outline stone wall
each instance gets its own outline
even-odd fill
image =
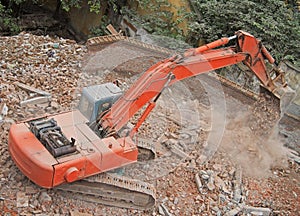
[[[286,77],[285,75],[288,84],[295,92],[295,96],[291,103],[287,109],[286,111],[287,113],[286,114],[300,121],[300,69],[288,62],[282,62],[280,66],[286,73]]]

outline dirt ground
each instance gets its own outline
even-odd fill
[[[9,126],[14,122],[45,113],[53,113],[72,109],[78,101],[83,86],[102,83],[118,79],[125,90],[136,80],[139,74],[155,63],[167,56],[121,42],[115,43],[95,52],[87,52],[86,47],[77,45],[71,41],[26,35],[13,38],[3,38],[1,45],[2,52],[0,86],[2,103],[6,103],[9,110],[1,122],[0,165],[0,211],[5,215],[160,215],[298,215],[300,211],[300,185],[299,164],[287,158],[287,150],[283,147],[284,139],[278,134],[278,123],[281,118],[277,101],[267,96],[256,100],[226,86],[215,79],[213,74],[199,76],[174,85],[163,92],[157,106],[140,130],[138,136],[153,140],[158,157],[151,161],[138,163],[125,167],[123,175],[140,179],[155,184],[157,200],[155,208],[146,211],[142,211],[105,206],[71,198],[73,195],[53,189],[49,190],[40,188],[26,178],[13,163],[8,152],[7,142]],[[15,86],[15,80],[51,93],[53,98],[51,104],[21,107],[20,102],[29,96]],[[47,44],[48,50],[42,48],[41,44]],[[55,50],[54,57],[47,52]],[[15,59],[19,59],[18,64],[14,63]],[[17,49],[21,45],[23,50]]]

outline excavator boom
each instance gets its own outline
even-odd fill
[[[265,88],[272,92],[276,91],[276,89],[285,86],[282,73],[278,70],[274,64],[275,61],[260,41],[248,33],[239,30],[234,36],[227,38],[223,38],[213,42],[197,48],[188,50],[181,55],[177,55],[158,63],[147,70],[139,79],[111,108],[101,119],[100,124],[104,132],[103,136],[119,131],[129,120],[136,113],[149,102],[148,106],[145,110],[135,128],[131,131],[130,135],[133,136],[152,109],[154,108],[155,102],[163,90],[165,88],[180,80],[217,69],[243,62],[257,77]],[[234,39],[237,45],[225,48],[213,49],[219,46],[226,45],[229,41]],[[275,77],[271,78],[271,71],[267,70],[265,59],[272,65],[272,70],[276,70]]]

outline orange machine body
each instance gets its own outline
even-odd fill
[[[45,188],[51,188],[56,186],[65,182],[71,182],[99,173],[124,166],[131,163],[136,162],[138,151],[136,146],[129,137],[117,139],[110,137],[100,139],[87,125],[88,120],[82,115],[80,111],[77,110],[47,117],[55,119],[65,135],[70,140],[72,136],[76,140],[76,152],[63,157],[53,157],[45,147],[41,143],[30,130],[26,122],[12,125],[9,135],[9,149],[13,159],[21,171],[31,180],[38,185]]]

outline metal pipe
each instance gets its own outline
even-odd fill
[[[237,36],[236,35],[229,37],[225,37],[210,43],[204,45],[197,48],[193,50],[193,54],[196,55],[194,54],[199,54],[205,51],[221,46],[226,44],[231,40],[236,38]]]

